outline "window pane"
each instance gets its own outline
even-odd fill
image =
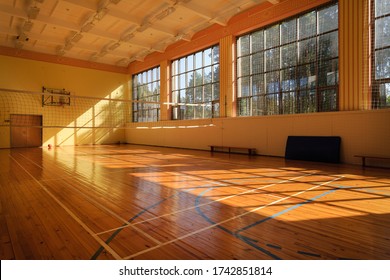
[[[301,66],[298,69],[298,73],[299,87],[302,88],[312,88],[312,89],[316,87],[316,81],[315,68],[315,64],[313,63],[311,64],[309,64]]]
[[[249,77],[246,77],[238,79],[238,97],[242,97],[249,96],[250,94],[250,88],[249,81]]]
[[[264,72],[264,53],[262,52],[258,53],[257,53],[253,55],[252,56],[252,74],[255,74]]]
[[[320,36],[319,37],[319,58],[320,60],[333,58],[338,57],[338,32],[336,31],[331,33],[330,33]]]
[[[297,32],[296,23],[296,19],[294,19],[289,21],[281,23],[281,44],[286,44],[291,42],[296,41]]]
[[[195,86],[200,85],[204,84],[203,83],[203,71],[201,68],[199,69],[194,72],[195,76],[194,79],[195,77]]]
[[[212,116],[212,107],[211,103],[206,104],[203,108],[204,110],[204,118],[211,118]]]
[[[212,59],[212,54],[211,49],[206,49],[204,52],[204,65],[202,66],[206,66],[211,65]]]
[[[204,79],[204,84],[211,83],[212,81],[212,67],[210,66],[205,68],[204,67],[204,71],[203,75]]]
[[[212,48],[213,52],[213,64],[219,63],[219,46],[215,46]]]
[[[220,74],[219,76],[220,71],[219,64],[217,64],[213,66],[213,82],[218,82],[220,78]]]
[[[317,103],[316,99],[316,95],[315,91],[300,91],[298,96],[299,110],[300,113],[307,113],[316,112],[316,103]]]
[[[180,58],[179,65],[179,69],[180,73],[182,73],[186,71],[186,60],[187,59],[183,58],[181,60]]]
[[[238,101],[238,107],[239,115],[242,116],[250,116],[250,99],[248,98],[240,98]]]
[[[183,75],[178,76],[178,83],[179,89],[184,89],[186,86],[186,74],[181,74]]]
[[[267,49],[270,48],[277,46],[280,44],[279,25],[280,24],[277,24],[265,30],[265,37],[266,47]]]
[[[375,0],[375,16],[377,17],[388,14],[390,13],[390,0]]]
[[[295,92],[286,92],[288,93],[283,93],[282,98],[283,110],[283,114],[291,114],[295,113],[295,109],[296,107],[295,103],[296,101]]]
[[[375,23],[375,49],[390,46],[390,15],[389,17],[381,18],[382,19],[377,19]]]
[[[266,63],[266,71],[270,71],[275,70],[280,68],[280,48],[274,48],[276,49],[271,49],[266,51],[265,53]]]
[[[211,102],[212,100],[212,86],[213,85],[209,84],[205,86],[204,87],[204,100],[202,101],[207,102]]]
[[[203,88],[204,87],[200,86],[196,88],[195,89],[195,102],[193,103],[198,103],[203,102]]]
[[[294,43],[282,47],[281,50],[281,56],[282,54],[281,63],[281,67],[283,68],[288,67],[295,66],[297,61],[297,52],[296,43]]]
[[[380,105],[381,107],[390,106],[390,83],[385,83],[380,85]]]
[[[259,75],[254,75],[252,79],[252,95],[258,95],[263,94],[265,93],[264,84],[265,86],[264,79],[265,74],[261,74]]]
[[[266,96],[266,114],[268,115],[272,115],[279,114],[279,95],[277,94],[271,94]]]
[[[320,111],[324,112],[331,111],[335,111],[337,108],[337,98],[336,91],[334,90],[325,90],[320,93],[321,99],[321,104]]]
[[[247,36],[240,37],[238,41],[238,56],[248,55],[250,52],[249,35],[245,35]]]
[[[191,55],[187,57],[187,71],[190,71],[194,69],[194,57],[195,56]]]
[[[201,52],[199,52],[195,54],[195,68],[197,69],[202,67],[203,59],[203,53]]]
[[[310,37],[315,35],[317,31],[316,16],[316,12],[312,11],[299,18],[299,39],[302,39]]]
[[[319,27],[319,33],[322,33],[337,29],[338,27],[338,7],[339,6],[336,5],[329,7],[319,11],[318,13]]]
[[[296,83],[296,68],[290,68],[281,71],[281,87],[282,91],[292,91],[296,89],[297,88]]]
[[[319,67],[319,76],[318,74],[319,80],[319,86],[329,86],[338,84],[338,59],[333,59],[335,60],[323,61],[325,62],[320,62]]]
[[[189,88],[185,90],[185,99],[181,101],[187,104],[189,103],[190,104],[194,103],[194,88]]]
[[[375,63],[376,67],[375,78],[378,79],[386,78],[390,78],[390,48],[388,49],[387,49],[375,52]]]
[[[260,51],[264,49],[264,40],[263,31],[258,31],[254,33],[251,36],[252,49],[252,53]]]
[[[265,104],[264,106],[265,99],[264,95],[260,95],[262,96],[256,96],[252,98],[252,115],[254,116],[263,115],[266,113],[264,112]]]
[[[279,71],[274,72],[268,73],[265,75],[266,79],[266,93],[275,93],[279,92],[280,88],[279,87]]]
[[[250,74],[250,57],[246,56],[238,59],[238,74],[237,72],[238,77],[246,76]]]
[[[299,42],[299,64],[301,64],[311,62],[316,60],[316,39],[314,38],[306,40]]]
[[[212,104],[213,108],[212,109],[212,113],[213,113],[212,117],[219,117],[220,115],[220,108],[219,103],[216,102]]]
[[[220,90],[219,83],[215,83],[213,86],[213,101],[219,100],[220,96]]]

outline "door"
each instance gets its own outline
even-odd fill
[[[22,147],[40,147],[42,144],[42,115],[29,115],[11,114],[10,118],[11,132],[11,148]]]

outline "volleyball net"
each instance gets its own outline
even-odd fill
[[[79,129],[104,128],[124,128],[126,123],[131,121],[132,107],[133,101],[123,99],[103,98],[73,95],[64,90],[50,89],[44,88],[43,92],[22,91],[18,90],[0,89],[0,126],[40,126],[43,128],[75,128]],[[19,118],[17,123],[12,122],[12,117],[18,115],[29,115],[42,116],[42,120],[40,124],[29,122],[29,118]]]

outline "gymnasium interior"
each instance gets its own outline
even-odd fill
[[[390,0],[18,0],[1,0],[0,5],[0,260],[390,260]]]

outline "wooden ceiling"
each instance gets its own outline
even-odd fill
[[[267,0],[4,0],[0,0],[0,46],[26,50],[38,53],[49,54],[126,67],[132,61],[142,60],[149,54],[155,52],[164,52],[169,45],[181,40],[190,41],[195,33],[214,24],[225,26],[231,17]],[[272,4],[276,4],[280,0],[268,0]]]

